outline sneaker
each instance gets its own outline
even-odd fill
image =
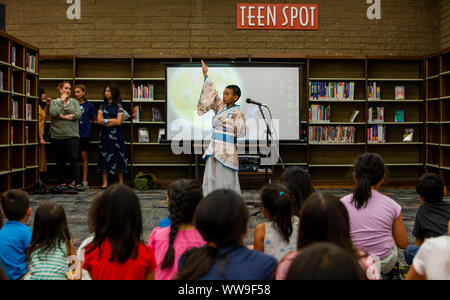
[[[83,181],[82,187],[84,187],[82,188],[86,190],[90,189],[90,188],[87,181]]]
[[[79,192],[81,192],[85,191],[84,187],[82,185],[78,185],[74,188]]]
[[[75,181],[72,181],[68,186],[69,188],[74,189],[75,189]]]

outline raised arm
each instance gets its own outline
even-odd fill
[[[197,107],[197,111],[198,115],[202,115],[212,110],[217,113],[220,108],[224,105],[223,101],[218,95],[215,84],[208,78],[208,68],[202,59],[202,69],[204,77],[204,82],[199,101]]]

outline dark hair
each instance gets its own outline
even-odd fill
[[[351,202],[358,209],[360,209],[367,206],[369,198],[371,197],[372,193],[371,191],[372,187],[376,185],[384,178],[386,171],[384,162],[380,155],[375,153],[364,153],[358,157],[355,163],[354,168],[354,176],[357,182],[356,186],[353,192],[353,198]]]
[[[444,197],[444,183],[442,179],[439,175],[435,174],[425,174],[420,177],[416,186],[416,190],[419,195],[423,198],[425,202],[432,203],[438,203],[442,201]]]
[[[238,99],[236,101],[241,97],[241,89],[236,85],[230,85],[225,88],[227,89],[231,89],[232,91],[234,96],[238,96]]]
[[[45,251],[59,247],[61,242],[65,242],[70,245],[71,236],[68,227],[65,211],[63,207],[51,201],[47,201],[42,203],[36,212],[34,218],[32,239],[27,251],[29,259],[34,251],[40,250]]]
[[[96,229],[96,218],[98,205],[102,194],[97,194],[93,199],[91,202],[91,203],[88,214],[88,228],[89,232],[94,233]]]
[[[357,251],[353,246],[350,234],[350,225],[349,216],[346,208],[339,198],[327,193],[315,192],[305,201],[300,214],[297,248],[301,249],[317,242],[330,242],[341,247],[357,259],[361,258]]]
[[[286,280],[362,280],[366,279],[363,272],[358,263],[347,251],[331,243],[317,243],[302,250],[298,256],[293,261],[287,273]]]
[[[182,179],[173,183],[169,189],[168,195],[169,197],[169,215],[171,222],[169,237],[169,245],[163,261],[161,265],[161,269],[166,269],[172,267],[175,259],[175,251],[173,245],[180,225],[184,223],[192,223],[193,221],[195,211],[198,204],[203,198],[203,191],[198,181]]]
[[[45,94],[46,94],[46,92],[44,88],[40,87],[39,90],[39,101],[38,99],[39,103],[42,101],[42,95]]]
[[[9,278],[5,272],[1,265],[0,266],[0,281],[4,281],[9,280]]]
[[[119,104],[122,100],[120,89],[114,84],[109,84],[104,87],[104,93],[105,93],[107,88],[109,87],[111,94],[112,103],[115,104]],[[106,102],[109,100],[105,97],[104,100]]]
[[[11,221],[18,221],[22,219],[26,216],[28,209],[30,206],[29,195],[25,192],[21,190],[11,190],[2,194],[1,199],[1,206],[6,218]]]
[[[200,202],[195,213],[195,226],[205,240],[209,243],[207,247],[190,249],[183,254],[181,268],[176,278],[182,280],[195,280],[200,278],[207,274],[215,262],[217,258],[222,258],[221,268],[222,274],[225,278],[224,271],[227,253],[220,255],[218,253],[218,248],[238,244],[245,233],[247,229],[247,224],[249,217],[247,208],[240,195],[233,191],[220,189],[211,193]]]
[[[274,223],[275,227],[286,242],[289,243],[290,238],[292,234],[293,230],[292,218],[294,214],[293,206],[293,202],[289,193],[286,187],[280,184],[270,184],[262,189],[261,195],[262,205],[267,212],[268,212],[270,216],[270,220]]]
[[[116,258],[119,263],[124,263],[131,258],[136,260],[143,231],[143,226],[142,217],[139,199],[134,191],[128,187],[122,184],[114,184],[104,191],[99,198],[95,211],[93,223],[95,227],[95,236],[90,248],[87,253],[91,252],[98,247],[101,253],[101,246],[103,242],[108,239],[110,243],[112,252],[109,261],[113,262]]]
[[[296,215],[299,215],[303,202],[315,191],[312,185],[310,176],[303,168],[294,166],[295,167],[290,167],[284,171],[281,177],[281,182],[289,189],[294,201],[294,211]]]

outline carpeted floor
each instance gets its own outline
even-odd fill
[[[100,190],[89,190],[76,195],[35,195],[31,196],[31,206],[34,212],[43,201],[50,200],[58,203],[63,206],[66,212],[70,229],[75,246],[78,247],[85,238],[89,236],[87,217],[91,201]],[[151,191],[138,191],[137,193],[140,198],[144,223],[144,238],[146,241],[153,229],[158,225],[160,220],[164,218],[168,215],[166,198],[168,193],[164,190],[153,190]],[[421,203],[414,189],[390,189],[380,191],[394,199],[402,206],[402,213],[411,244],[415,241],[412,232],[416,212]],[[251,190],[243,191],[243,197],[248,206],[250,217],[248,232],[245,242],[248,245],[253,243],[253,231],[256,225],[264,221],[262,214],[259,213],[259,206],[258,191]],[[329,192],[339,197],[341,197],[350,193],[350,189],[327,189],[322,191]],[[33,221],[32,217],[27,224],[32,227]],[[403,262],[404,260],[401,252],[401,258]],[[450,201],[450,196],[446,198]]]

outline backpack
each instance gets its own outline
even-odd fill
[[[144,173],[145,172],[140,172],[135,176],[134,183],[136,190],[148,190],[153,189],[156,184],[157,180],[156,176],[152,174]]]

